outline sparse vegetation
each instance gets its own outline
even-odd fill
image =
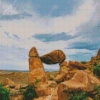
[[[27,88],[26,88],[24,92],[21,93],[24,95],[23,98],[25,100],[31,100],[38,97],[35,90],[36,86],[36,82],[37,83],[41,81],[37,80],[33,83],[29,84]]]
[[[82,64],[86,64],[86,61],[81,61]]]
[[[96,94],[93,99],[94,100],[100,100],[100,85],[98,86],[94,86],[96,93]]]
[[[97,65],[90,68],[90,70],[92,70],[94,74],[98,76],[100,79],[100,65]]]
[[[10,88],[9,90],[3,87],[5,86],[2,84],[0,84],[0,100],[9,100],[10,94]]]
[[[70,100],[88,100],[87,96],[86,98],[86,93],[84,92],[80,91],[79,90],[76,94],[75,91],[72,91],[67,99]]]

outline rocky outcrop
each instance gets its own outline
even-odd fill
[[[97,57],[100,57],[100,50],[99,48],[97,55]]]
[[[80,63],[81,62],[76,61],[74,62],[70,60],[69,61],[68,66],[70,69],[71,70],[76,69],[83,70],[81,69],[86,69],[86,66],[85,65]]]
[[[48,81],[48,87],[55,88],[57,85],[58,84],[54,81]]]
[[[94,85],[98,85],[96,86],[100,85],[100,81],[95,77],[90,75],[87,73],[83,71],[80,71],[76,72],[72,79],[68,81],[63,82],[59,84],[57,94],[58,92],[58,100],[62,100],[66,99],[67,100],[67,98],[69,94],[71,91],[80,90],[88,92],[90,92],[94,90]]]
[[[63,51],[59,50],[55,50],[51,52],[42,56],[40,56],[41,61],[47,64],[53,64],[60,63],[66,59],[66,57]]]

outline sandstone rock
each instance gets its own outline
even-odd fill
[[[47,77],[46,76],[43,68],[35,68],[33,71],[29,72],[29,83],[32,83],[36,81],[37,80],[39,80],[44,83],[45,82],[47,81]]]
[[[43,68],[44,70],[43,65],[40,59],[35,57],[30,57],[29,60],[29,70],[32,71],[36,68]]]
[[[34,47],[33,46],[29,52],[29,57],[38,57],[39,56],[36,48]]]
[[[44,84],[40,85],[40,86],[36,88],[36,93],[38,97],[50,95],[51,93],[51,88],[46,85],[48,84]]]
[[[29,84],[21,84],[20,88],[22,89],[26,89],[28,85]]]
[[[6,79],[1,82],[1,83],[5,85],[9,85],[9,87],[15,87],[15,83],[8,78],[6,78]]]
[[[64,51],[59,50],[55,50],[51,52],[40,57],[41,61],[47,64],[53,64],[60,63],[66,59],[66,57],[64,53],[62,52]]]
[[[60,82],[64,80],[64,77],[67,75],[64,73],[60,73],[62,74],[57,75],[55,79],[53,79],[57,82]]]
[[[83,63],[82,65],[81,63],[76,61],[74,62],[70,60],[69,61],[68,67],[72,70],[73,69],[81,69],[79,70],[84,69],[86,69],[86,67]]]
[[[94,85],[99,85],[100,83],[100,82],[96,77],[92,76],[87,73],[83,71],[78,71],[78,73],[77,71],[71,80],[60,83],[60,85],[59,85],[57,93],[58,93],[58,100],[62,100],[66,99],[67,100],[66,98],[68,97],[70,91],[78,90],[87,91],[85,92],[90,92],[94,90]]]
[[[53,88],[57,86],[57,83],[54,81],[48,81],[48,87],[52,87]]]

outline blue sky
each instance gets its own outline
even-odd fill
[[[36,47],[38,51],[40,56],[45,54],[54,50],[60,49],[61,50],[65,53],[67,58],[66,61],[72,60],[73,61],[89,61],[91,57],[96,55],[97,52],[100,47],[100,17],[99,19],[100,13],[100,1],[98,0],[46,0],[0,0],[0,57],[0,69],[24,70],[29,70],[28,59],[28,54],[30,49],[34,46]],[[47,69],[59,70],[59,66],[58,64],[54,65],[48,65],[44,64],[44,68]]]

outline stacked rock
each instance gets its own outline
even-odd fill
[[[31,48],[31,49],[29,53],[29,72],[30,70],[29,75],[29,83],[32,83],[36,81],[37,80],[38,80],[44,83],[47,81],[46,75],[44,69],[43,65],[40,59],[37,51],[35,47]]]

